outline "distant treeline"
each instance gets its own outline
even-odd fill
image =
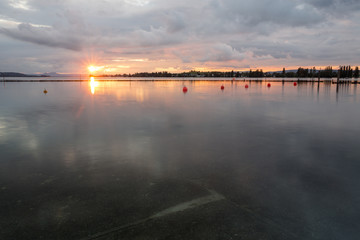
[[[359,67],[355,67],[354,71],[351,66],[339,66],[339,70],[334,70],[330,65],[323,70],[318,70],[314,67],[309,69],[307,68],[301,68],[300,66],[296,72],[294,71],[286,72],[285,67],[281,73],[275,73],[274,72],[273,77],[277,77],[298,78],[338,78],[336,77],[343,78],[359,78]]]
[[[232,77],[237,78],[244,77],[261,78],[265,77],[288,78],[335,78],[339,76],[341,78],[359,78],[359,67],[355,67],[354,69],[350,66],[340,66],[338,70],[333,70],[331,66],[329,66],[322,70],[320,68],[319,70],[314,67],[309,69],[310,68],[305,68],[299,67],[297,71],[293,70],[287,71],[283,67],[283,71],[275,72],[265,72],[261,69],[246,71],[245,72],[237,71],[222,72],[218,71],[210,71],[206,72],[200,71],[192,71],[180,73],[171,73],[166,71],[160,72],[150,72],[152,73],[144,72],[129,74],[105,75],[103,76],[118,77],[165,77],[184,77],[182,78],[191,77],[210,77],[218,78],[225,77],[230,78]]]

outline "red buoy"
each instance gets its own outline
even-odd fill
[[[295,82],[292,84],[295,86],[297,86],[297,83]]]
[[[269,83],[268,82],[267,87],[271,87],[271,84]]]
[[[188,90],[186,86],[183,87],[183,91],[185,94]]]
[[[246,84],[245,87],[246,89],[249,88],[248,84]]]
[[[224,90],[224,86],[222,84],[221,89],[222,90]]]

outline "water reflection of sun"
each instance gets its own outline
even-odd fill
[[[95,91],[96,87],[100,86],[98,85],[100,84],[96,81],[95,81],[94,77],[91,77],[90,80],[90,85],[91,93],[94,94],[95,94]]]

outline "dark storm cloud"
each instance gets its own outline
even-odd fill
[[[0,33],[17,40],[33,43],[50,47],[62,48],[75,51],[81,51],[81,44],[77,39],[70,36],[62,36],[62,34],[54,32],[53,30],[45,27],[34,27],[29,24],[22,23],[18,25],[18,29],[12,29],[0,28]]]
[[[294,27],[299,26],[309,26],[314,25],[324,20],[324,17],[319,14],[315,9],[308,5],[304,5],[297,1],[281,0],[269,0],[247,1],[239,1],[227,0],[219,1],[215,0],[212,4],[214,10],[221,19],[224,19],[230,22],[234,22],[241,26],[244,24],[253,27],[262,23],[272,23],[280,25],[290,26]]]
[[[356,0],[307,0],[306,3],[317,8],[323,15],[332,18],[330,17],[341,18],[349,18],[352,14],[357,13],[360,11],[360,1]]]
[[[357,0],[307,0],[306,2],[319,8],[332,8],[335,10],[342,10],[346,9],[354,11],[356,11],[360,9],[360,2]]]

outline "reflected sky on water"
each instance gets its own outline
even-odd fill
[[[64,83],[1,83],[0,97],[0,207],[4,210],[0,220],[0,235],[4,239],[29,239],[40,234],[46,238],[66,239],[68,235],[75,239],[143,218],[177,203],[177,199],[190,200],[203,193],[194,186],[206,186],[223,195],[227,201],[239,206],[246,206],[249,215],[255,214],[254,224],[259,221],[266,226],[258,231],[276,238],[284,232],[300,239],[359,239],[360,215],[360,147],[360,104],[357,85],[336,85],[329,83],[299,83],[297,87],[290,82],[271,83],[270,89],[265,82],[156,81],[142,82],[133,81],[106,82],[93,80],[88,82]],[[154,194],[152,186],[164,186]],[[104,225],[95,223],[89,216],[96,216],[96,222],[103,221]],[[183,85],[189,89],[187,93],[182,93]]]

